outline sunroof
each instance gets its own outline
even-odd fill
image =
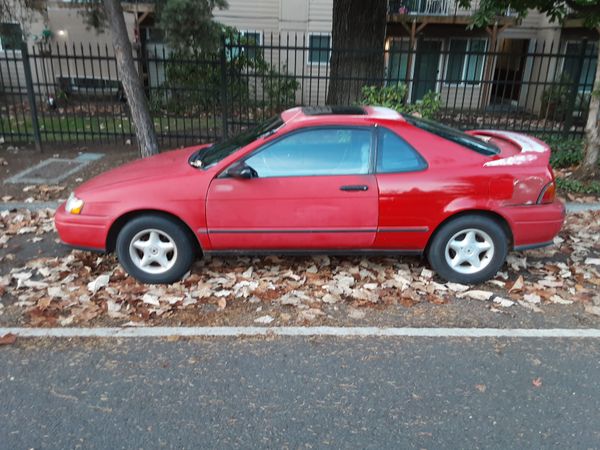
[[[308,107],[303,107],[302,110],[305,115],[313,116],[318,115],[365,115],[366,111],[362,107],[356,106],[312,106]]]

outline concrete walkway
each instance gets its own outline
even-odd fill
[[[0,202],[0,210],[6,210],[23,209],[36,210],[48,208],[54,209],[58,206],[58,202],[54,201],[50,201],[46,202],[34,202],[30,203],[20,202]],[[566,206],[568,213],[575,213],[579,212],[600,210],[600,202],[588,203],[567,202]]]

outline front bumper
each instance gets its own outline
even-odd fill
[[[513,246],[515,250],[522,250],[550,245],[555,237],[561,229],[565,219],[565,206],[563,202],[556,199],[553,203],[540,205],[530,205],[506,207],[503,211],[510,223],[513,234]]]
[[[62,203],[56,210],[54,219],[56,228],[60,238],[63,243],[72,247],[98,251],[105,251],[108,231],[110,225],[107,217],[82,214],[78,215],[67,213],[65,209],[65,203]]]

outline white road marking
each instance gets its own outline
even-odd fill
[[[600,329],[508,329],[486,328],[409,328],[349,327],[324,327],[168,327],[84,328],[0,328],[0,336],[11,333],[19,337],[30,338],[85,338],[89,337],[110,338],[123,338],[168,337],[172,336],[189,337],[226,337],[279,336],[306,337],[326,336],[343,337],[474,337],[555,338],[600,338]]]

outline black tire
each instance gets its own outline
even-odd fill
[[[448,281],[464,284],[476,284],[493,278],[501,268],[505,261],[508,250],[508,237],[500,224],[491,218],[480,215],[464,215],[450,221],[441,226],[436,232],[429,246],[427,253],[427,258],[431,266],[439,276]],[[449,242],[458,243],[463,242],[469,231],[475,231],[470,235],[476,238],[473,245],[466,245],[458,251],[465,253],[459,255]],[[482,267],[479,269],[469,261],[465,260],[462,264],[458,264],[453,268],[448,261],[447,257],[452,261],[459,261],[463,258],[478,258]],[[493,243],[492,254],[474,247],[478,245],[486,246],[489,239]],[[472,273],[462,273],[469,270],[477,270]],[[473,257],[474,251],[477,255]]]
[[[148,214],[134,218],[125,224],[118,234],[116,245],[116,251],[118,259],[126,272],[141,282],[151,284],[168,284],[180,280],[189,270],[196,257],[196,247],[188,230],[176,221],[168,217],[157,214]],[[148,242],[148,249],[140,250],[133,248],[133,241],[140,243]],[[153,232],[159,239],[156,245],[150,244],[150,236]],[[150,263],[146,262],[145,269],[141,268],[146,251],[150,256]],[[167,263],[163,265],[153,258],[152,252],[157,253],[161,261]],[[147,233],[149,240],[143,240]],[[173,247],[175,250],[164,250]]]

